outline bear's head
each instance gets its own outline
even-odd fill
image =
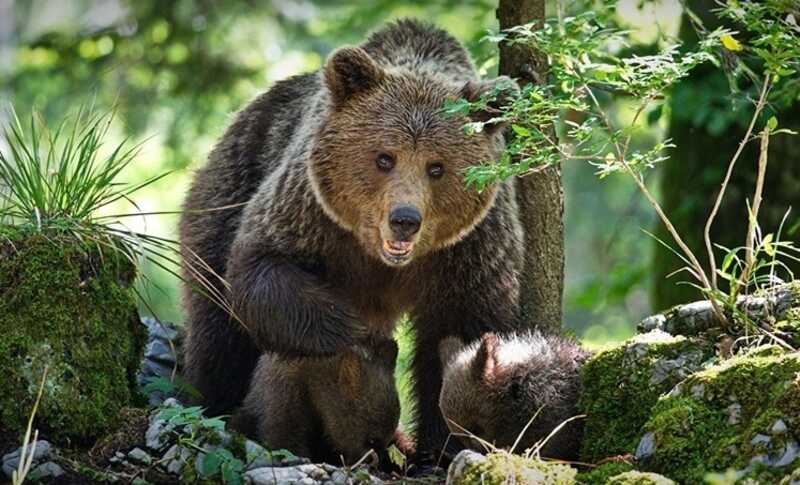
[[[354,234],[367,253],[390,266],[403,266],[422,256],[459,241],[481,221],[493,204],[498,187],[489,187],[480,192],[465,185],[464,172],[467,167],[496,160],[504,147],[500,124],[487,125],[482,132],[472,135],[466,134],[462,126],[470,120],[462,116],[449,116],[441,112],[446,100],[461,98],[476,100],[497,82],[516,87],[508,77],[486,82],[473,81],[456,83],[443,76],[410,71],[399,67],[384,67],[362,48],[346,47],[333,52],[322,71],[330,97],[329,111],[317,137],[309,165],[309,172],[316,195],[327,214],[342,227]],[[472,114],[473,119],[488,120],[499,106],[490,103],[486,111]]]
[[[333,358],[333,363],[327,359],[319,360],[319,365],[324,366],[322,370],[313,374],[311,385],[312,398],[321,416],[324,434],[334,450],[334,455],[343,457],[347,464],[353,464],[371,450],[377,453],[383,452],[389,445],[399,424],[400,406],[394,378],[395,364],[398,352],[397,344],[392,340],[374,341],[368,350],[348,350]]]

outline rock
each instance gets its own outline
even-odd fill
[[[629,471],[610,478],[606,483],[606,485],[675,485],[674,481],[662,475],[636,471]]]
[[[647,441],[647,453],[637,453],[638,463],[642,469],[663,474],[680,483],[702,483],[706,473],[714,469],[735,469],[738,478],[761,481],[765,469],[777,475],[788,473],[800,465],[800,447],[794,437],[800,434],[800,352],[784,353],[779,355],[753,350],[691,374],[679,386],[685,390],[701,385],[705,388],[702,396],[684,392],[671,392],[657,402],[643,428],[642,442]]]
[[[48,461],[37,466],[31,470],[28,476],[30,481],[36,481],[48,478],[57,478],[64,474],[64,470],[56,462]]]
[[[638,460],[646,459],[652,455],[655,449],[655,437],[654,433],[650,432],[643,435],[637,447],[635,453],[635,458]]]
[[[674,337],[658,329],[644,334],[636,336],[620,345],[597,353],[585,363],[582,374],[583,393],[579,405],[580,414],[586,414],[581,461],[596,462],[607,457],[634,453],[642,435],[641,428],[649,418],[650,411],[662,395],[668,393],[680,394],[683,390],[673,387],[692,373],[703,368],[705,362],[714,355],[714,343],[697,338]]]
[[[782,434],[786,432],[788,428],[784,420],[782,419],[777,419],[769,431],[773,434]]]
[[[546,485],[571,485],[576,483],[577,471],[569,466],[553,462],[545,462],[503,452],[492,453],[485,456],[470,450],[466,450],[459,453],[450,465],[447,475],[447,485],[487,485],[512,484]]]
[[[152,457],[148,453],[141,449],[137,447],[130,451],[127,456],[135,462],[145,465],[149,465],[152,461]]]
[[[741,416],[742,408],[741,404],[737,403],[733,403],[727,407],[728,419],[726,424],[733,425],[739,424],[741,420]]]
[[[139,385],[144,386],[150,379],[155,377],[170,378],[176,367],[176,363],[180,361],[179,351],[183,338],[183,329],[176,326],[172,322],[159,321],[151,317],[145,317],[140,320],[147,329],[147,343],[138,377]],[[147,394],[150,406],[160,405],[166,398],[173,397],[159,390]]]
[[[165,463],[164,468],[168,473],[175,475],[180,475],[184,469],[185,466],[193,456],[195,454],[189,449],[175,444],[168,449],[164,456]]]
[[[711,302],[704,300],[678,306],[664,313],[648,317],[642,320],[636,329],[641,333],[659,330],[675,335],[695,336],[714,328],[716,323]],[[752,319],[757,320],[769,317],[779,322],[785,319],[789,312],[800,307],[800,285],[797,281],[786,284],[776,280],[774,286],[758,295],[740,296],[737,300],[737,307]]]
[[[49,461],[55,454],[54,449],[48,441],[44,440],[39,440],[28,445],[26,452],[29,453],[33,448],[33,464]],[[2,459],[2,468],[5,475],[10,478],[19,465],[22,446],[16,450],[3,456]]]
[[[298,467],[263,467],[252,470],[246,472],[245,476],[248,481],[256,485],[286,485],[300,483],[302,480],[310,478],[306,472]],[[311,483],[314,483],[313,478]]]
[[[170,442],[170,433],[176,428],[162,419],[154,416],[151,421],[145,434],[145,440],[147,448],[154,451],[160,451]]]

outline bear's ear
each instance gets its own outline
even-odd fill
[[[494,333],[490,332],[482,335],[475,359],[472,366],[473,377],[478,381],[491,385],[500,377],[501,369],[498,359],[498,355],[499,339]]]
[[[445,369],[450,361],[460,352],[464,345],[462,341],[458,337],[452,336],[448,336],[441,341],[439,345],[439,353],[442,369]]]
[[[384,78],[384,72],[367,52],[358,47],[343,47],[333,52],[326,62],[324,70],[325,81],[330,92],[334,105],[338,106],[355,94],[366,91],[376,86]]]
[[[501,76],[492,80],[484,81],[469,81],[461,88],[460,96],[470,102],[478,101],[483,95],[492,95],[484,108],[470,113],[469,116],[473,121],[486,122],[501,115],[501,108],[507,105],[511,100],[515,96],[519,93],[519,87],[515,81],[506,76]],[[496,122],[485,126],[484,131],[491,134],[505,127],[504,123]]]
[[[340,388],[349,396],[356,396],[359,391],[359,385],[361,377],[361,371],[362,361],[360,356],[351,350],[347,350],[342,355],[339,361],[339,371],[338,375]]]
[[[375,344],[375,354],[379,362],[388,368],[394,369],[398,353],[398,347],[396,342],[392,339],[385,339]]]

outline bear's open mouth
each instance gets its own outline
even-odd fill
[[[414,242],[384,240],[383,243],[382,252],[386,259],[393,263],[397,263],[401,262],[409,257],[413,250],[414,246]]]

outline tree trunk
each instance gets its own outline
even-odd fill
[[[525,265],[521,279],[521,305],[524,322],[537,328],[556,331],[561,327],[564,272],[564,231],[563,222],[564,202],[560,168],[554,167],[541,172],[517,179],[517,196],[525,237]],[[546,78],[546,61],[533,50],[520,45],[512,46],[500,43],[499,73],[514,78],[521,84],[543,82]],[[545,0],[500,0],[497,15],[501,30],[533,22],[543,22],[545,18]]]
[[[744,135],[753,110],[752,102],[742,103],[732,110],[728,82],[721,70],[712,66],[703,66],[696,69],[689,78],[679,83],[671,97],[671,112],[668,134],[677,147],[670,154],[672,159],[663,165],[661,184],[661,201],[665,211],[703,264],[707,264],[706,250],[703,241],[703,229],[729,163]],[[770,140],[769,160],[759,221],[765,234],[775,232],[789,206],[795,207],[784,229],[782,240],[797,240],[799,231],[789,232],[798,219],[800,185],[800,137],[779,135]],[[732,178],[711,233],[712,241],[729,248],[744,246],[748,221],[746,201],[753,198],[758,162],[758,142],[751,142],[745,149],[737,163]],[[685,264],[659,243],[655,243],[653,307],[658,311],[700,298],[699,292],[693,287],[676,283],[691,280],[687,274],[682,273],[667,279],[668,275]],[[720,24],[710,9],[718,6],[714,0],[691,0],[689,5],[710,31]],[[800,110],[796,105],[776,114],[780,126],[796,129],[800,126]],[[685,45],[694,46],[698,37],[685,15],[679,36]],[[672,241],[660,225],[655,234],[664,241]],[[800,269],[800,264],[787,262],[796,275]],[[718,266],[723,258],[722,251],[716,251]],[[762,119],[756,126],[757,133],[765,123]]]

